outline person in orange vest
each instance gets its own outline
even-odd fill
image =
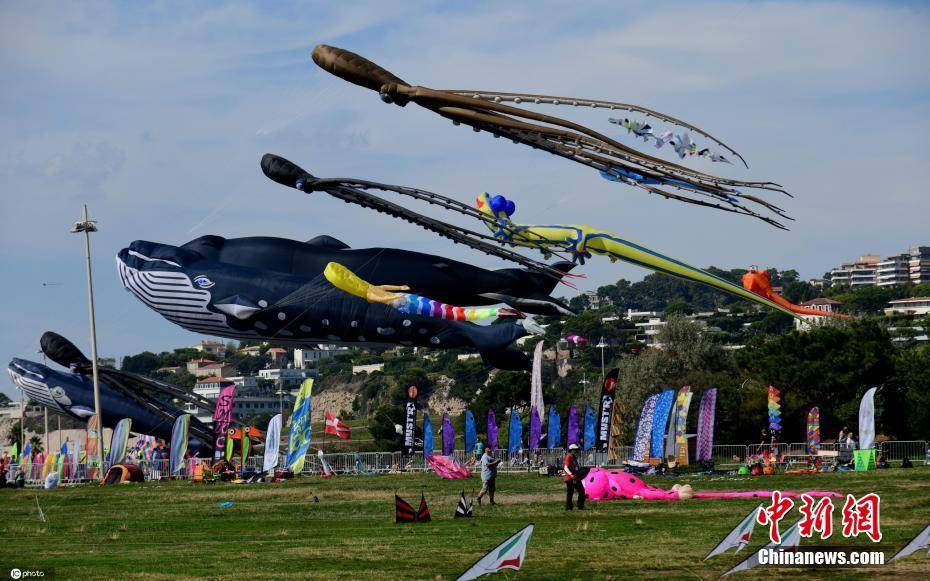
[[[584,510],[585,497],[585,493],[582,482],[582,477],[576,456],[579,448],[577,444],[571,444],[568,448],[569,451],[564,460],[563,470],[564,472],[567,492],[566,499],[566,510],[573,510],[573,496],[576,491],[578,495],[577,505],[579,510]]]

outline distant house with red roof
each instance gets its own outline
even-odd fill
[[[288,359],[287,351],[285,349],[278,347],[274,347],[266,351],[270,361],[270,368],[282,368],[287,365]]]
[[[212,377],[222,377],[236,375],[235,367],[224,363],[220,363],[212,360],[202,358],[189,361],[187,367],[188,372],[199,378]]]

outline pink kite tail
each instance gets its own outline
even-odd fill
[[[747,491],[743,492],[716,492],[696,493],[692,494],[694,498],[710,498],[714,499],[729,498],[771,498],[773,491]],[[843,495],[835,492],[815,491],[811,491],[804,493],[812,497],[828,497],[841,498]],[[800,497],[802,493],[792,492],[781,492],[782,497],[795,498]]]

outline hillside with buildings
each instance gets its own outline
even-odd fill
[[[872,254],[834,268],[822,279],[801,280],[796,271],[769,269],[775,290],[790,300],[816,310],[850,313],[862,317],[862,323],[844,323],[809,314],[798,321],[780,313],[767,311],[714,290],[653,273],[639,282],[621,281],[568,299],[576,316],[539,318],[545,328],[544,377],[546,398],[558,406],[584,402],[594,404],[603,369],[621,365],[630,394],[640,394],[651,385],[694,378],[725,387],[737,379],[744,382],[754,368],[765,368],[759,354],[780,341],[779,349],[788,350],[822,335],[866,333],[894,364],[875,372],[886,382],[908,374],[895,365],[919,367],[930,355],[927,329],[930,322],[930,247],[920,246],[884,260]],[[498,372],[487,367],[477,354],[461,350],[435,351],[411,348],[365,349],[322,344],[300,348],[204,339],[193,345],[161,353],[145,352],[120,358],[100,358],[100,363],[168,382],[214,401],[225,386],[235,385],[234,417],[241,422],[261,425],[276,413],[289,413],[301,381],[315,377],[313,422],[321,422],[326,412],[363,424],[372,423],[372,440],[356,444],[362,447],[392,447],[392,432],[407,384],[419,385],[423,404],[431,413],[459,415],[467,404],[474,410],[504,408],[523,397],[528,380],[523,373]],[[0,401],[0,420],[6,437],[25,414],[27,433],[38,434],[44,429],[44,410],[37,405]],[[681,352],[682,328],[690,329],[687,350],[700,343],[702,351],[687,370],[670,371],[670,351]],[[713,273],[738,283],[744,271],[709,268]],[[586,345],[571,345],[565,339],[570,334],[588,338]],[[189,405],[187,410],[209,425],[212,419]],[[518,344],[529,352],[537,341],[531,336]],[[62,428],[79,427],[69,417]],[[60,418],[51,418],[53,429]]]

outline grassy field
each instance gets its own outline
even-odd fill
[[[526,578],[715,578],[749,553],[721,555],[704,564],[704,555],[758,502],[750,500],[694,500],[674,503],[631,501],[589,503],[590,511],[566,513],[563,509],[564,489],[561,480],[526,474],[499,476],[497,507],[476,507],[475,519],[452,519],[462,481],[444,481],[431,474],[366,477],[305,478],[279,485],[197,485],[181,482],[106,487],[84,486],[48,491],[0,489],[0,518],[4,541],[0,546],[0,576],[11,568],[40,569],[57,578],[296,578],[453,579],[486,551],[529,522],[537,525],[522,574]],[[650,482],[666,488],[677,482],[690,482],[697,491],[769,489],[796,490],[817,489],[862,494],[872,491],[881,493],[883,541],[877,546],[890,557],[930,521],[930,467],[862,473],[736,477],[651,478]],[[930,574],[930,559],[922,552],[884,569],[804,571],[805,578],[875,576],[925,578]],[[393,524],[393,491],[415,504],[425,492],[433,517],[432,524],[402,525]],[[747,576],[798,576],[798,569],[759,569]],[[872,548],[868,539],[844,540],[837,533],[828,544]],[[765,531],[758,527],[751,546],[753,550],[765,542]],[[479,486],[477,478],[463,482],[467,493]],[[49,521],[39,521],[36,496]],[[839,529],[841,504],[835,510],[835,526]],[[223,501],[233,501],[233,507],[219,507]],[[314,493],[321,502],[309,502]]]

